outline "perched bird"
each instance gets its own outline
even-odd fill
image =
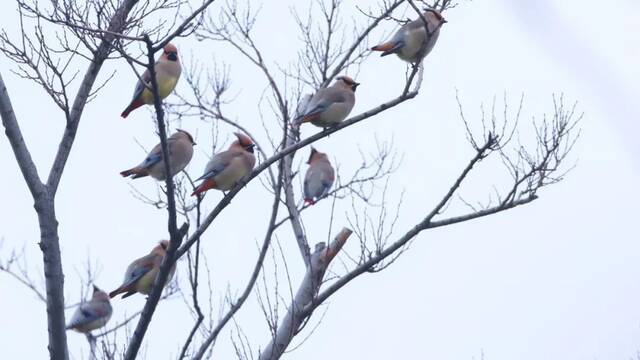
[[[181,67],[177,52],[177,48],[170,43],[164,46],[162,54],[154,66],[159,95],[161,99],[165,99],[174,89],[181,75]],[[127,107],[120,115],[124,118],[128,117],[129,113],[145,104],[153,104],[154,100],[153,94],[150,89],[151,85],[151,80],[148,68],[141,77],[144,83],[138,80],[131,103]]]
[[[81,333],[88,333],[105,325],[109,320],[112,314],[112,308],[109,296],[103,291],[94,285],[93,288],[93,294],[91,300],[80,304],[74,313],[66,329],[72,329]]]
[[[417,63],[430,53],[434,46],[439,36],[440,28],[446,21],[439,12],[434,9],[425,9],[423,16],[428,23],[429,35],[425,29],[424,22],[421,17],[402,26],[389,41],[373,47],[371,50],[376,51],[382,51],[381,57],[391,54],[395,54],[403,60],[412,63]]]
[[[235,134],[238,139],[231,144],[228,150],[215,154],[205,167],[204,175],[196,180],[205,180],[193,191],[192,196],[196,195],[211,189],[216,189],[224,191],[230,190],[240,179],[249,174],[255,165],[254,144],[251,138],[241,133],[236,132]]]
[[[170,136],[167,140],[171,171],[172,177],[186,167],[190,161],[193,155],[193,146],[196,145],[191,135],[186,131],[178,129],[177,132]],[[165,163],[163,159],[161,144],[157,144],[146,157],[142,163],[130,169],[121,172],[120,174],[124,177],[130,176],[134,179],[151,175],[150,176],[157,180],[161,181],[166,180]]]
[[[316,200],[327,194],[335,179],[335,172],[326,154],[318,151],[312,147],[310,156],[307,163],[309,167],[306,173],[304,181],[304,197],[305,203],[313,205]]]
[[[134,261],[127,267],[123,283],[120,287],[110,293],[109,296],[112,298],[121,293],[125,293],[121,298],[125,298],[138,292],[146,295],[150,294],[154,282],[159,272],[162,261],[170,244],[168,240],[163,240],[156,246],[155,246],[149,254]],[[175,263],[167,279],[167,283],[173,277],[175,270]]]
[[[336,77],[336,81],[332,86],[321,89],[313,96],[307,105],[305,111],[295,121],[300,124],[301,123],[309,122],[319,127],[329,127],[337,124],[344,120],[351,111],[355,103],[355,91],[359,84],[351,78],[347,76]]]

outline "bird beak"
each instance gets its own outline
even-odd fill
[[[447,20],[443,18],[442,21],[443,25],[444,24],[449,22]]]
[[[352,89],[355,93],[357,87],[361,84],[359,83],[355,83],[352,85]]]
[[[177,61],[178,57],[177,58],[177,53],[175,52],[168,52],[167,54],[167,58],[172,61]]]

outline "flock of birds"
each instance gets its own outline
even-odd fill
[[[137,293],[148,295],[151,291],[163,259],[169,246],[169,241],[163,239],[147,255],[135,260],[127,267],[123,282],[119,287],[108,294],[94,285],[92,298],[78,306],[66,328],[83,333],[88,333],[105,325],[113,314],[110,299],[123,293],[122,299]],[[225,151],[215,154],[207,164],[203,175],[196,180],[201,182],[191,195],[198,196],[210,189],[229,191],[238,181],[251,172],[255,165],[254,142],[249,136],[236,132],[237,139]],[[417,65],[433,48],[439,35],[440,27],[447,22],[435,9],[426,9],[420,17],[403,25],[388,41],[373,47],[371,51],[382,51],[381,57],[394,53],[402,60]],[[347,76],[340,76],[332,86],[318,90],[309,101],[299,117],[294,120],[297,124],[310,123],[319,127],[331,127],[345,120],[355,104],[355,91],[359,84]],[[318,151],[312,147],[304,182],[304,201],[310,205],[325,195],[334,183],[335,172],[326,154]],[[176,46],[168,43],[163,49],[163,53],[154,65],[158,95],[164,100],[174,89],[182,72]],[[179,129],[167,139],[171,177],[183,170],[190,162],[193,155],[194,138],[186,131]],[[123,177],[139,178],[149,176],[159,181],[167,179],[161,145],[157,144],[140,164],[120,173]],[[121,114],[124,119],[134,110],[146,104],[154,104],[154,96],[150,89],[151,77],[148,69],[138,81],[132,101]],[[175,271],[175,264],[167,280],[171,279]]]

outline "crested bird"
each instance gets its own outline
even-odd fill
[[[311,152],[307,164],[309,164],[304,180],[304,197],[305,203],[313,205],[316,200],[326,195],[333,184],[335,177],[335,172],[326,154],[318,151],[315,148],[311,147]]]
[[[103,327],[109,320],[112,314],[112,308],[108,294],[107,294],[94,285],[92,298],[89,301],[83,302],[78,306],[71,319],[66,327],[67,330],[71,329],[81,333],[88,333],[96,329]]]
[[[421,17],[402,26],[389,41],[373,47],[371,51],[382,51],[381,57],[391,54],[395,54],[401,59],[410,63],[417,63],[430,53],[438,40],[441,25],[447,22],[437,10],[427,8]],[[422,16],[426,20],[429,31],[427,33]]]
[[[333,126],[343,121],[351,111],[355,103],[355,94],[356,88],[361,84],[356,82],[348,76],[338,76],[332,86],[318,90],[309,101],[305,109],[295,122],[299,124],[307,122],[311,122],[312,124],[322,128]]]
[[[121,293],[124,293],[122,299],[137,293],[149,295],[152,289],[154,281],[159,273],[160,267],[170,245],[169,240],[162,240],[159,244],[155,246],[149,254],[135,260],[127,267],[123,282],[120,286],[108,295],[112,298]],[[174,264],[164,285],[172,278],[175,272],[175,264]]]
[[[216,189],[224,191],[230,190],[239,180],[251,172],[256,162],[254,151],[255,144],[251,138],[244,134],[236,132],[237,140],[231,144],[228,150],[215,154],[205,167],[204,174],[195,181],[203,180],[193,191],[192,196],[200,194],[210,189]]]
[[[191,160],[193,155],[193,146],[196,145],[192,136],[185,130],[178,129],[176,133],[172,134],[167,140],[170,168],[172,177],[186,167]],[[119,172],[124,177],[130,176],[134,179],[147,176],[150,176],[157,180],[162,181],[167,179],[161,144],[159,143],[152,149],[144,160],[138,165],[130,169]]]
[[[181,74],[181,67],[177,49],[175,45],[168,43],[163,48],[163,53],[154,65],[156,77],[158,95],[161,99],[165,99],[175,88]],[[129,113],[145,104],[154,104],[154,97],[151,88],[151,76],[147,68],[141,77],[142,81],[138,80],[134,92],[131,102],[121,114],[121,118],[126,118]]]

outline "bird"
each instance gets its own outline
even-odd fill
[[[170,244],[168,240],[162,240],[152,250],[149,254],[133,261],[127,268],[122,285],[108,294],[112,298],[119,294],[124,293],[122,299],[137,293],[149,295],[152,289],[154,281],[159,273],[160,267],[168,248]],[[175,263],[170,272],[166,282],[168,283],[173,276],[176,268]]]
[[[112,314],[112,307],[110,303],[110,299],[107,293],[99,289],[97,286],[93,285],[93,294],[91,300],[82,303],[78,306],[66,328],[67,330],[71,329],[81,333],[88,333],[96,329],[103,327],[109,320]]]
[[[304,200],[306,204],[314,205],[316,200],[326,195],[332,186],[335,179],[335,172],[326,154],[318,151],[315,148],[311,147],[311,152],[307,164],[309,164],[304,181]]]
[[[254,154],[254,144],[252,139],[244,134],[237,132],[233,134],[238,138],[230,146],[228,150],[215,154],[205,167],[204,174],[195,181],[204,180],[200,185],[196,187],[192,194],[193,197],[210,189],[216,189],[224,191],[230,190],[240,179],[249,174],[255,165],[256,160]]]
[[[447,22],[437,10],[426,8],[423,16],[428,25],[429,35],[425,29],[425,25],[422,17],[405,24],[398,30],[390,40],[386,42],[371,48],[372,51],[382,51],[381,57],[391,54],[395,54],[401,59],[410,63],[417,63],[430,53],[439,37],[440,27]]]
[[[158,93],[161,99],[165,99],[175,88],[181,74],[181,67],[176,46],[168,42],[163,48],[163,53],[154,66],[156,77]],[[142,81],[138,80],[134,92],[132,100],[125,110],[121,114],[121,118],[126,118],[129,113],[145,104],[154,104],[154,98],[151,89],[151,80],[148,68],[141,77]]]
[[[192,136],[186,130],[177,129],[177,132],[171,135],[167,140],[168,151],[172,177],[185,168],[191,160],[193,155],[193,146],[196,144]],[[160,181],[166,180],[165,163],[163,160],[163,156],[161,144],[157,144],[149,153],[145,159],[138,165],[130,169],[119,172],[123,177],[127,177],[131,176],[132,179],[148,176]]]
[[[294,121],[299,124],[310,122],[314,125],[325,128],[336,125],[345,119],[351,111],[355,103],[355,94],[356,88],[361,84],[356,82],[351,78],[347,76],[339,76],[332,86],[318,90],[309,101],[304,112]]]

